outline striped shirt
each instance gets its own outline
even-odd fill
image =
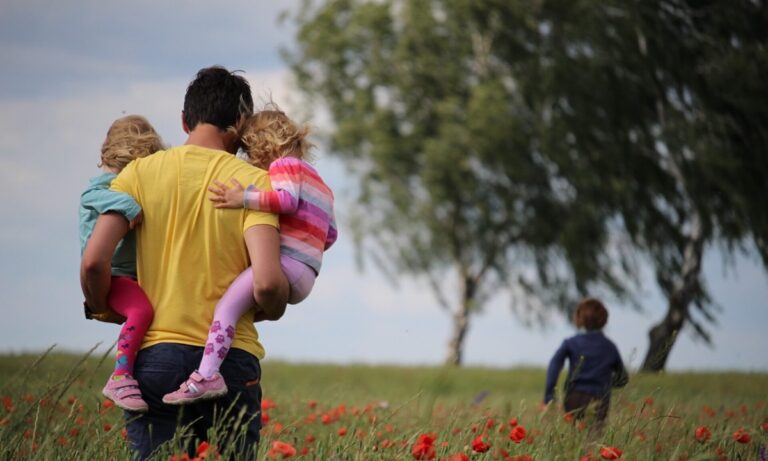
[[[268,171],[273,191],[260,191],[252,185],[248,186],[244,194],[244,208],[279,214],[281,242],[281,254],[290,257],[307,265],[319,274],[322,262],[322,254],[337,240],[337,230],[333,210],[333,193],[310,164],[294,157],[284,157],[271,163]]]

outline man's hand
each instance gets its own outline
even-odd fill
[[[123,324],[126,320],[126,318],[122,316],[111,310],[105,312],[99,313],[94,313],[84,301],[84,310],[86,319],[91,319],[99,321],[108,323]]]
[[[208,197],[214,204],[215,208],[227,208],[236,209],[244,207],[244,188],[241,183],[234,178],[230,178],[230,182],[232,185],[231,189],[225,184],[217,180],[213,180],[214,184],[207,189],[214,195]]]

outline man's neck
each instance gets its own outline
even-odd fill
[[[227,144],[227,135],[225,131],[220,129],[214,125],[205,123],[198,123],[193,130],[188,133],[188,138],[184,145],[194,145],[206,148],[224,151],[229,151]]]

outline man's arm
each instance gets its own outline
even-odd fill
[[[275,227],[268,225],[256,225],[247,229],[244,234],[245,241],[248,251],[252,268],[253,278],[253,296],[257,305],[256,310],[255,321],[268,320],[277,320],[284,314],[289,293],[289,289],[287,280],[283,273],[280,263],[280,239],[278,231]]]
[[[110,212],[100,215],[96,222],[93,232],[87,244],[83,254],[80,271],[81,285],[86,302],[91,311],[98,314],[112,311],[107,300],[111,282],[111,259],[118,244],[128,231],[129,224],[125,217],[118,213]]]

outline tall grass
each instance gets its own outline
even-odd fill
[[[628,387],[613,393],[609,423],[601,433],[577,422],[567,422],[558,407],[540,408],[545,371],[536,369],[502,369],[293,364],[268,361],[263,362],[264,423],[258,458],[283,458],[283,453],[306,459],[361,460],[414,459],[413,451],[422,434],[434,434],[434,459],[455,457],[462,453],[474,460],[507,459],[576,460],[589,455],[600,460],[600,448],[617,447],[623,451],[623,460],[760,460],[768,443],[767,375],[742,373],[678,373],[632,376]],[[121,413],[101,397],[100,390],[111,369],[111,355],[67,354],[50,350],[43,354],[0,356],[0,460],[106,460],[130,458]],[[152,458],[161,460],[180,459],[185,440],[181,429],[178,436]],[[208,460],[223,446],[224,427],[217,427],[209,436]],[[510,439],[511,422],[525,428],[526,436],[517,443]],[[751,437],[749,443],[738,443],[732,435],[741,428]],[[696,429],[705,425],[711,434],[709,440],[696,440]],[[475,440],[480,436],[488,451],[475,452],[485,447]]]

